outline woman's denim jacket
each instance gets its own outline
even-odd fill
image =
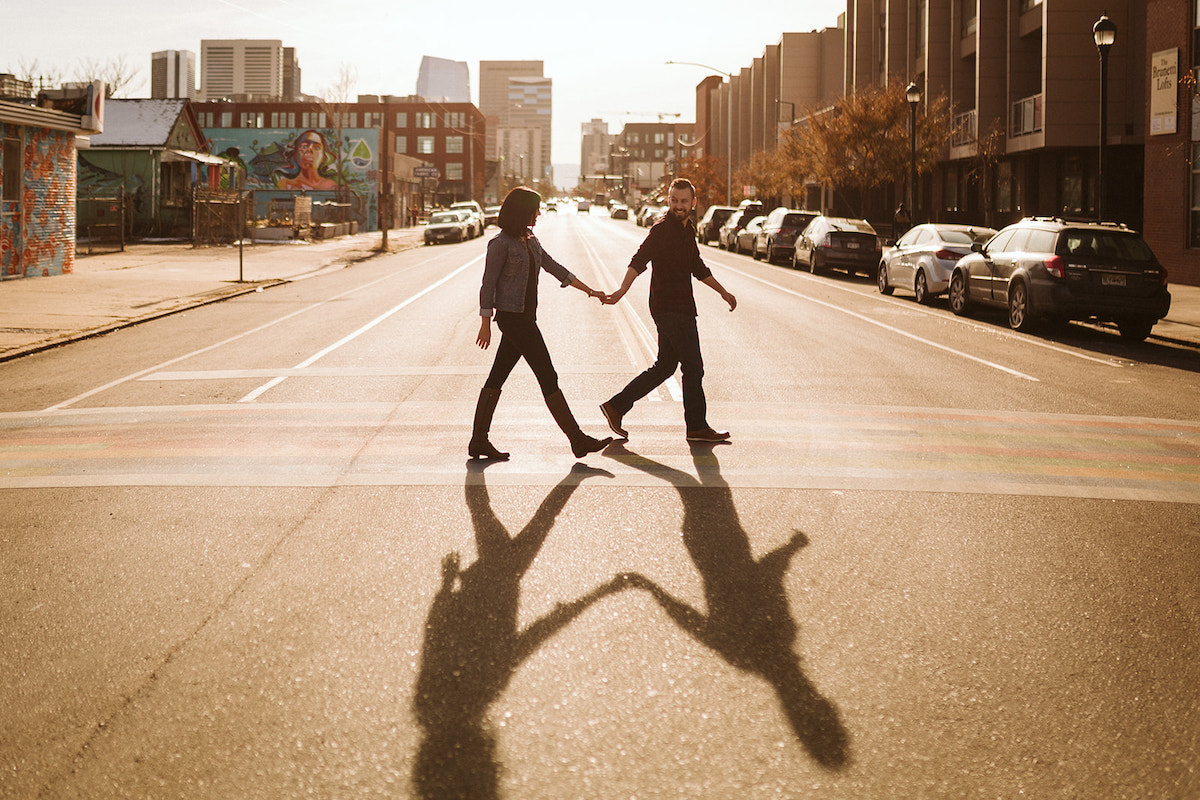
[[[480,316],[491,317],[494,310],[519,313],[524,311],[525,295],[530,266],[529,261],[529,251],[533,253],[536,269],[544,269],[560,281],[563,287],[569,286],[576,277],[543,250],[536,237],[531,234],[527,240],[518,239],[502,231],[488,242],[482,286],[480,293]]]

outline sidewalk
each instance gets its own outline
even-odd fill
[[[132,244],[120,253],[88,255],[82,246],[77,253],[74,273],[59,276],[12,279],[0,283],[0,362],[183,310],[351,265],[380,254],[380,231],[309,242],[259,242],[239,249],[236,245],[194,248],[186,243]],[[388,231],[388,253],[423,245],[423,227]]]
[[[130,245],[123,253],[76,256],[75,273],[54,277],[13,279],[0,283],[0,362],[164,315],[344,267],[380,254],[381,233],[372,232],[315,242],[262,242],[242,248],[240,279],[238,246],[196,248],[180,243]],[[1200,349],[1200,286],[1171,285],[1172,303],[1169,315],[1154,327],[1150,339]],[[423,229],[419,227],[389,231],[389,253],[423,245]]]

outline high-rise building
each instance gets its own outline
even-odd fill
[[[609,133],[609,126],[607,122],[601,119],[593,119],[589,122],[581,123],[581,177],[607,174],[609,170],[610,151],[615,137]]]
[[[302,100],[301,79],[301,69],[297,60],[295,48],[285,47],[283,51],[283,92],[282,99],[286,102],[296,102]]]
[[[284,96],[284,49],[281,40],[201,40],[201,99],[208,100],[237,97],[248,97],[266,100],[278,100]]]
[[[152,53],[151,76],[151,99],[197,99],[196,81],[196,57],[193,51],[167,50]]]
[[[551,157],[552,79],[543,77],[543,61],[481,61],[479,70],[480,86],[479,110],[487,117],[489,158],[500,160],[502,174],[519,175],[526,181],[553,180]]]
[[[470,103],[470,88],[469,67],[467,63],[429,56],[423,56],[416,85],[416,94],[432,102]]]

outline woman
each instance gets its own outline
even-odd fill
[[[536,320],[537,284],[540,271],[544,269],[560,281],[562,287],[571,286],[603,301],[605,294],[591,289],[545,252],[531,230],[540,212],[541,196],[531,189],[519,186],[508,193],[499,211],[498,224],[501,230],[488,244],[480,298],[481,324],[477,338],[478,347],[487,350],[491,341],[491,320],[493,309],[502,335],[492,368],[478,399],[469,451],[470,458],[507,460],[510,454],[497,450],[488,439],[491,421],[503,384],[519,360],[524,358],[536,377],[548,408],[557,423],[569,439],[573,454],[578,458],[605,448],[613,439],[598,440],[583,433],[576,422],[558,385],[558,377]]]

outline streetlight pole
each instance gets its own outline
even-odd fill
[[[916,144],[917,137],[916,128],[916,119],[917,109],[921,99],[921,92],[915,82],[910,82],[905,93],[907,101],[910,107],[910,172],[908,192],[908,202],[909,214],[915,219],[917,193],[916,188],[917,175]]]
[[[727,131],[726,136],[726,157],[727,171],[726,194],[726,205],[732,205],[732,121],[733,117],[732,100],[732,87],[733,75],[708,65],[694,62],[684,62],[666,61],[667,65],[683,65],[699,67],[729,79],[729,85],[728,98],[726,104]]]
[[[1097,216],[1100,221],[1104,221],[1105,171],[1108,105],[1107,101],[1108,65],[1109,51],[1115,41],[1117,27],[1106,15],[1102,15],[1093,27],[1094,40],[1100,56],[1101,73],[1100,119],[1097,173]]]

